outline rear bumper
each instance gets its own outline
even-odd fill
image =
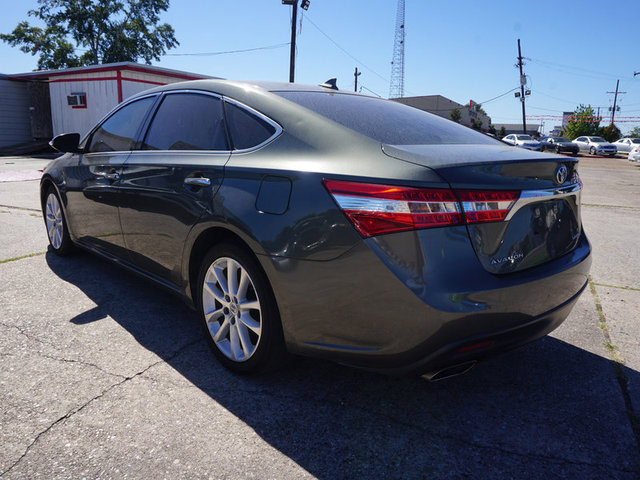
[[[567,318],[578,298],[587,286],[587,281],[580,291],[565,303],[544,314],[517,325],[483,334],[461,339],[444,346],[414,364],[392,370],[388,373],[403,374],[419,374],[431,379],[436,376],[439,372],[457,365],[469,364],[504,353],[538,339],[553,331]]]
[[[482,267],[470,245],[466,229],[461,227],[405,232],[368,239],[338,259],[325,262],[316,262],[270,257],[259,258],[271,281],[280,311],[287,345],[292,353],[325,358],[354,366],[396,374],[430,373],[451,364],[482,358],[525,344],[550,332],[564,320],[587,283],[591,260],[589,243],[583,233],[577,247],[571,252],[547,263],[519,272],[502,275],[491,274]],[[491,342],[483,348],[459,353],[458,348],[487,341]]]

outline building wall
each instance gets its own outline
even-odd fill
[[[0,147],[15,145],[28,142],[32,140],[29,104],[29,98],[26,82],[18,82],[0,78]]]
[[[491,118],[486,115],[480,114],[469,108],[469,105],[462,105],[443,96],[439,95],[428,95],[430,96],[406,97],[393,99],[393,100],[428,112],[450,120],[450,112],[455,109],[459,110],[461,114],[459,123],[466,126],[471,126],[473,121],[477,119],[482,120],[482,127],[485,131],[491,123]]]
[[[118,103],[117,81],[115,77],[115,72],[97,72],[99,73],[79,74],[56,77],[50,80],[49,84],[51,100],[52,123],[54,136],[63,133],[79,133],[83,135],[114,106]],[[67,96],[77,92],[86,92],[86,108],[74,108],[67,103]]]
[[[53,135],[76,132],[82,136],[121,101],[144,90],[158,86],[185,80],[174,76],[148,73],[131,70],[107,70],[98,72],[84,73],[74,73],[67,75],[59,75],[50,79],[51,106],[53,130]],[[86,94],[86,108],[79,108],[68,105],[67,96],[77,92]]]

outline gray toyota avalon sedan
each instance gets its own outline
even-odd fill
[[[151,89],[121,103],[83,138],[73,133],[56,136],[51,145],[67,153],[46,167],[41,184],[41,202],[52,252],[66,256],[77,246],[109,259],[184,297],[197,310],[214,354],[224,366],[238,373],[250,373],[278,367],[287,352],[329,359],[354,366],[396,374],[421,374],[438,379],[464,372],[479,360],[542,337],[563,322],[587,284],[591,248],[582,228],[580,213],[581,183],[574,158],[515,149],[466,127],[399,103],[320,86],[215,80],[198,80]]]

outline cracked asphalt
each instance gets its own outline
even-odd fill
[[[545,339],[480,365],[464,376],[437,383],[381,376],[321,361],[296,358],[281,372],[257,377],[237,377],[217,365],[202,337],[194,312],[159,288],[102,260],[82,252],[63,260],[47,252],[47,239],[39,209],[37,172],[47,160],[1,157],[0,162],[0,408],[0,474],[3,479],[151,478],[276,479],[550,478],[640,479],[640,257],[637,244],[640,232],[640,166],[621,159],[581,158],[580,171],[584,184],[583,222],[594,249],[591,283],[564,324]]]

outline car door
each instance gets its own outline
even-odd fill
[[[586,150],[588,149],[588,145],[587,138],[585,137],[579,137],[574,140],[574,143],[578,144],[579,150]]]
[[[122,170],[121,179],[121,189],[120,218],[126,247],[129,251],[131,262],[158,280],[174,286],[180,283],[181,273],[180,269],[185,240],[191,228],[206,209],[210,208],[224,175],[224,166],[230,155],[221,96],[209,93],[190,91],[165,92],[150,120],[145,134],[137,149],[132,152]]]
[[[65,172],[68,202],[67,211],[69,226],[77,242],[121,257],[126,256],[118,212],[120,177],[122,166],[128,157],[141,126],[156,99],[154,95],[126,103],[100,123],[86,138],[81,145],[82,153],[77,155],[77,161],[68,167]]]

